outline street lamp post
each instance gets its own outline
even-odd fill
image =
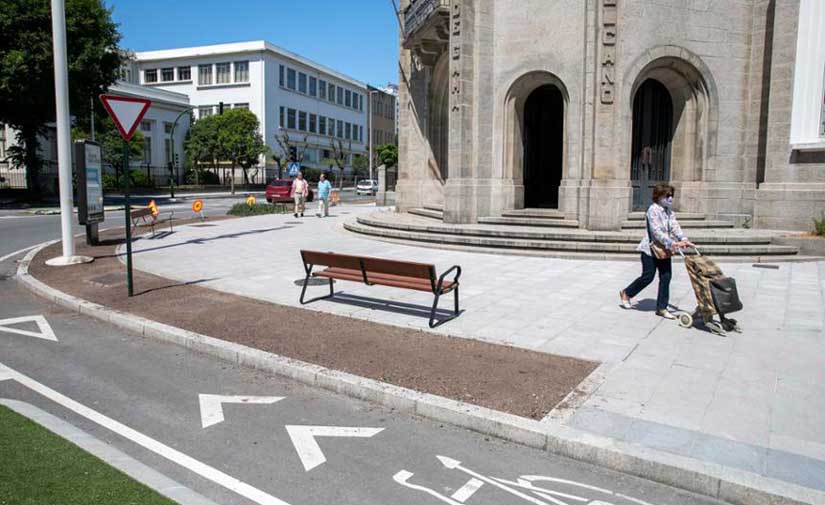
[[[175,153],[174,133],[178,122],[183,115],[191,112],[194,109],[190,107],[187,108],[178,115],[174,121],[170,133],[171,161],[174,170],[172,176],[170,179],[170,189],[171,195],[169,196],[173,199],[175,198],[174,191],[174,186],[175,182],[174,178],[177,172],[177,159]]]
[[[370,181],[373,181],[373,142],[372,119],[372,95],[378,92],[378,90],[369,90],[368,105],[368,122],[369,154],[369,177]]]

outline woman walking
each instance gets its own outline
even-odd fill
[[[669,300],[669,287],[671,279],[672,267],[671,255],[679,248],[694,246],[684,234],[672,209],[674,190],[673,186],[666,184],[658,184],[653,191],[653,201],[646,213],[646,232],[644,237],[637,248],[641,255],[642,275],[620,292],[621,306],[626,309],[632,309],[630,299],[634,297],[653,281],[657,270],[659,274],[659,282],[656,309],[656,314],[667,319],[673,319],[677,318],[668,310]]]

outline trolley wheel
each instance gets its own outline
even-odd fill
[[[684,328],[691,328],[693,325],[693,316],[688,313],[683,313],[679,315],[679,325]]]

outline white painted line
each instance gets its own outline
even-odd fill
[[[266,396],[234,396],[203,394],[199,394],[199,400],[202,423],[202,427],[206,428],[224,421],[224,417],[222,403],[248,404],[272,404],[284,399],[284,397]]]
[[[261,505],[289,505],[288,503],[266,493],[166,445],[71,399],[64,395],[0,363],[0,378],[4,377],[12,379],[58,404],[139,445],[225,488]]]
[[[342,427],[332,426],[311,426],[287,425],[285,427],[304,467],[307,472],[327,461],[317,442],[314,437],[348,437],[369,438],[384,430],[383,428]]]
[[[484,482],[475,478],[471,478],[468,482],[454,493],[451,498],[461,503],[464,503],[484,485]]]
[[[463,472],[484,482],[492,485],[536,505],[547,505],[546,503],[531,496],[520,492],[514,489],[508,487],[473,471],[462,467],[459,461],[443,456],[436,456],[439,461],[448,469],[456,469]],[[561,505],[566,505],[562,503]]]
[[[28,316],[4,319],[0,319],[0,332],[4,332],[23,335],[52,341],[57,342],[58,340],[54,332],[44,316],[40,315]],[[8,325],[24,323],[27,322],[36,322],[40,333],[21,329],[8,327]]]
[[[458,502],[431,489],[424,486],[408,483],[409,479],[415,474],[405,470],[401,470],[393,476],[393,480],[401,485],[411,489],[421,491],[426,493],[449,505],[462,505],[462,503]]]
[[[0,263],[1,263],[6,260],[16,256],[39,246],[41,244],[37,244],[37,245],[30,246],[26,248],[18,250],[9,254],[0,257]]]

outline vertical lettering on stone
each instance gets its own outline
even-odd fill
[[[618,22],[618,8],[617,4],[618,0],[602,0],[602,35],[601,39],[602,45],[601,56],[601,85],[600,89],[601,101],[604,104],[610,104],[614,103],[615,97],[615,83],[616,51],[615,47],[617,42],[618,34],[617,26]]]
[[[461,4],[460,0],[454,0],[452,3],[452,8],[450,24],[451,28],[450,41],[451,48],[450,50],[452,61],[451,65],[453,69],[450,76],[450,95],[451,111],[456,112],[460,110],[461,76],[460,68],[461,62],[462,41],[461,30]]]

